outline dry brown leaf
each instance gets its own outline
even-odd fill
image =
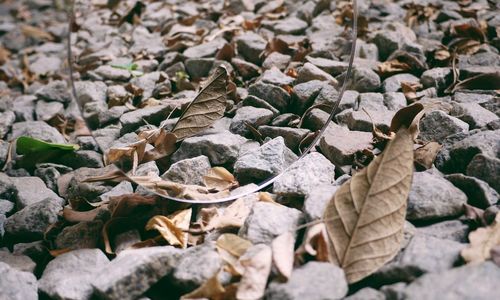
[[[424,169],[429,169],[431,168],[436,157],[442,147],[439,143],[435,142],[430,142],[426,144],[419,148],[414,151],[414,160],[416,165]]]
[[[28,37],[45,40],[49,41],[53,41],[54,37],[49,33],[40,28],[25,24],[24,24],[21,27],[22,34]]]
[[[246,205],[244,200],[240,198],[235,201],[225,209],[221,215],[217,215],[211,219],[206,228],[206,230],[226,228],[238,228],[242,227],[247,217],[250,213],[250,207]]]
[[[412,136],[413,140],[415,140],[419,133],[419,123],[421,118],[425,112],[424,107],[421,103],[415,103],[397,111],[392,120],[391,119],[390,131],[395,133],[402,127],[408,128],[410,133]]]
[[[87,211],[76,211],[71,208],[67,207],[64,207],[62,213],[63,213],[63,217],[67,222],[76,223],[78,222],[93,221],[98,214],[101,210],[101,208],[97,208]]]
[[[124,159],[132,159],[135,167],[137,167],[138,163],[141,162],[144,156],[147,143],[147,141],[143,139],[123,147],[110,148],[106,153],[104,159],[105,157],[105,163],[108,164],[115,163]]]
[[[203,176],[203,182],[206,187],[210,190],[218,191],[229,190],[235,188],[239,186],[238,182],[232,174],[223,167],[215,167],[211,168],[205,176]]]
[[[226,106],[226,90],[228,75],[226,68],[221,64],[209,78],[198,94],[181,115],[171,132],[176,135],[178,142],[188,137],[195,135],[200,132],[209,127],[216,121],[223,116]]]
[[[294,252],[295,238],[294,233],[288,231],[280,235],[273,240],[271,244],[273,262],[280,275],[287,280],[289,279],[293,270],[294,260]]]
[[[1,46],[0,47],[0,65],[2,65],[9,60],[10,55],[11,55],[10,51],[9,51],[5,48]]]
[[[451,91],[451,93],[460,90],[500,90],[500,71],[495,73],[487,73],[478,75],[464,80],[455,85]]]
[[[187,243],[187,234],[186,232],[189,228],[192,213],[192,209],[190,208],[175,213],[175,214],[168,216],[158,215],[151,218],[147,223],[145,229],[148,230],[157,230],[168,243],[173,246],[178,246],[186,249]]]
[[[325,210],[324,221],[333,250],[330,254],[330,261],[344,269],[349,283],[357,282],[374,272],[395,256],[400,249],[400,245],[403,238],[403,227],[405,219],[407,201],[413,173],[413,139],[408,129],[403,126],[397,132],[395,138],[388,143],[384,151],[365,168],[356,174],[339,188]]]
[[[477,263],[482,262],[491,258],[491,252],[493,248],[500,245],[500,213],[497,213],[495,220],[490,226],[486,227],[482,227],[477,229],[469,234],[469,239],[470,243],[469,246],[461,251],[461,255],[467,263]]]
[[[236,276],[242,275],[237,270],[238,259],[252,246],[251,242],[236,235],[231,233],[227,233],[221,235],[216,242],[216,248],[221,258],[226,264],[226,270],[230,273]]]
[[[193,291],[184,295],[179,299],[184,300],[206,299],[215,300],[220,300],[225,298],[226,291],[218,279],[218,272],[199,287]]]
[[[320,223],[312,226],[307,229],[302,243],[295,253],[297,256],[301,257],[306,254],[315,257],[315,261],[329,261],[328,233],[326,231],[326,227],[324,223]]]
[[[268,278],[271,270],[272,260],[272,251],[269,246],[262,244],[258,244],[248,249],[246,253],[242,256],[238,262],[241,267],[237,268],[241,271],[242,277],[238,287],[236,295],[237,299],[245,300],[248,299],[258,299],[263,298]]]
[[[170,155],[176,150],[176,145],[177,139],[175,135],[171,133],[166,132],[162,127],[155,132],[154,139],[151,137],[145,138],[149,143],[153,142],[154,148],[146,152],[141,162],[145,162],[154,161]],[[138,135],[141,137],[141,134]]]

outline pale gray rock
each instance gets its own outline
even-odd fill
[[[349,296],[343,299],[348,300],[386,300],[385,294],[373,288],[367,287],[366,287]]]
[[[196,157],[181,160],[171,165],[169,169],[162,175],[162,178],[176,182],[186,184],[199,185],[203,185],[203,177],[207,174],[211,167],[209,159],[205,155],[201,155]]]
[[[9,132],[11,128],[15,121],[16,117],[15,113],[11,111],[8,111],[4,112],[0,112],[0,138],[3,139]]]
[[[294,17],[291,17],[284,19],[277,22],[274,26],[274,31],[278,34],[287,34],[298,35],[304,33],[308,26],[308,24],[302,20],[298,18]]]
[[[288,282],[284,283],[272,282],[266,292],[265,299],[299,300],[302,299],[318,300],[327,299],[340,299],[347,295],[348,289],[347,281],[343,270],[332,264],[325,262],[316,262],[312,261],[294,270]]]
[[[3,262],[0,262],[0,272],[2,275],[0,282],[0,298],[8,300],[37,300],[38,298],[37,287],[38,289],[37,281],[36,277],[31,273],[27,272],[23,272],[11,267]]]
[[[91,283],[98,274],[105,271],[109,261],[105,254],[100,249],[81,249],[62,254],[49,262],[42,275],[38,283],[40,292],[54,299],[74,299],[82,300],[91,299],[93,291]]]
[[[270,69],[265,71],[262,75],[260,79],[262,81],[266,83],[268,83],[280,86],[285,85],[290,85],[294,82],[294,78],[287,75],[286,75],[282,72],[278,68],[273,66]]]
[[[263,135],[261,136],[266,137],[275,138],[280,136],[284,138],[285,143],[287,147],[294,151],[298,150],[299,143],[311,132],[307,129],[300,128],[282,127],[262,125],[257,130]]]
[[[243,226],[240,228],[239,235],[255,244],[260,243],[269,244],[276,237],[288,231],[295,232],[295,228],[302,223],[303,215],[299,210],[278,204],[266,202],[258,202],[253,205],[252,209]]]
[[[50,126],[46,123],[42,121],[26,121],[22,122],[14,123],[12,127],[12,134],[11,138],[14,139],[21,136],[26,136],[54,143],[65,143],[65,139],[55,128]]]
[[[306,195],[304,200],[303,211],[306,217],[306,221],[312,221],[322,219],[326,208],[328,204],[332,199],[338,189],[338,185],[325,184],[323,185],[318,185],[313,189]]]
[[[439,141],[443,139],[448,136],[459,133],[463,132],[467,132],[469,129],[469,125],[457,118],[451,116],[442,111],[436,110],[426,114],[420,121],[420,133],[419,137],[425,140],[430,141]]]
[[[264,39],[259,35],[255,33],[251,32],[246,32],[236,38],[236,42],[238,53],[242,55],[246,60],[251,62],[255,64],[260,64],[261,60],[260,55],[265,49],[267,43],[265,39]]]
[[[341,125],[347,126],[350,130],[355,131],[360,131],[373,132],[373,126],[385,132],[388,132],[390,127],[391,121],[395,114],[395,111],[381,110],[369,110],[369,109],[354,111],[352,109],[348,109],[336,115],[337,122]]]
[[[257,128],[262,125],[266,125],[272,120],[273,116],[273,112],[267,109],[263,108],[258,108],[250,106],[245,106],[240,108],[236,111],[236,115],[232,118],[230,128],[229,128],[231,132],[244,136],[249,134],[250,131],[245,124],[247,123],[255,128]]]
[[[107,88],[106,84],[100,81],[93,82],[91,81],[79,81],[75,83],[76,95],[79,105],[82,106],[87,103],[91,102],[106,103],[107,92]]]
[[[499,120],[499,117],[494,113],[483,107],[477,103],[454,103],[452,111],[450,113],[451,115],[456,117],[470,125],[470,129],[480,128],[485,126],[489,123],[494,121]]]
[[[35,95],[39,98],[49,102],[56,101],[62,103],[69,103],[71,100],[71,95],[66,81],[60,80],[55,80],[42,87],[36,91]]]
[[[7,264],[11,267],[23,272],[26,272],[33,273],[36,267],[36,263],[29,257],[25,255],[15,254],[11,253],[7,250],[0,250],[0,262],[6,263]]]
[[[403,73],[391,76],[387,78],[383,81],[382,85],[384,92],[397,92],[401,90],[401,83],[403,82],[414,83],[418,83],[420,82],[419,78],[411,74]]]
[[[402,108],[407,106],[407,102],[406,98],[403,93],[397,92],[389,92],[384,94],[384,103],[386,107],[390,110],[397,111]]]
[[[320,140],[320,148],[323,154],[332,162],[337,165],[344,165],[351,164],[354,159],[354,154],[358,151],[371,147],[372,137],[371,132],[351,131],[342,127],[338,127],[326,131],[322,138]]]
[[[448,87],[451,83],[452,79],[452,72],[451,68],[435,68],[424,71],[420,78],[420,81],[425,88],[433,87],[439,90],[443,90]]]
[[[335,181],[335,166],[326,158],[321,154],[317,152],[312,152],[294,163],[292,165],[287,171],[274,182],[273,192],[279,195],[288,196],[296,196],[303,197],[309,193],[319,185],[326,184],[333,184]]]
[[[121,81],[128,81],[131,77],[131,73],[127,70],[126,70],[108,65],[102,65],[95,69],[94,72],[101,77],[106,80]]]
[[[288,106],[290,102],[291,98],[288,92],[281,87],[259,81],[259,82],[252,84],[248,89],[249,95],[261,98],[280,111],[285,111]]]
[[[299,69],[297,77],[297,83],[302,83],[314,80],[325,81],[336,85],[337,81],[333,76],[311,63],[307,62]]]
[[[418,227],[417,230],[418,234],[422,234],[435,237],[441,239],[451,240],[456,242],[465,243],[469,241],[467,237],[470,230],[468,225],[459,220],[449,220],[422,227]]]
[[[348,79],[350,83],[349,89],[355,90],[359,92],[370,92],[378,90],[381,84],[380,77],[373,70],[366,68],[355,67],[352,74],[352,78]]]
[[[40,178],[36,177],[11,177],[10,179],[15,188],[16,194],[16,206],[18,210],[19,210],[27,206],[41,201],[46,199],[50,199],[57,202],[62,200],[55,192],[48,188],[44,182]]]

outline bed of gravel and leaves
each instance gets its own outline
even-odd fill
[[[103,0],[75,1],[75,21],[68,22],[68,2],[53,0],[5,0],[0,3],[0,251],[0,299],[497,299],[500,279],[500,4],[493,0],[425,1],[360,0],[357,47],[351,76],[346,76],[351,45],[352,4],[345,1],[311,0],[219,0],[191,1]],[[348,86],[334,118],[309,154],[301,157],[328,120],[343,84]],[[288,169],[274,184],[252,194],[257,184]],[[69,31],[74,81],[69,81],[68,38]],[[235,201],[210,204],[218,199],[246,193]],[[173,201],[159,195],[204,202],[196,204]]]

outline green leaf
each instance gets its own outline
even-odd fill
[[[69,144],[59,144],[46,142],[41,140],[25,136],[20,136],[22,137],[17,138],[16,145],[16,152],[22,155],[39,153],[43,152],[62,151],[62,152],[69,151],[74,151],[79,149],[79,145]]]

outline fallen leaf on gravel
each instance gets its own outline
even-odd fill
[[[482,262],[491,258],[491,252],[493,248],[500,245],[500,214],[497,213],[495,220],[490,226],[486,227],[482,227],[477,229],[469,234],[469,246],[461,251],[461,255],[467,263],[477,263]]]
[[[356,174],[339,188],[325,210],[324,220],[332,248],[330,259],[333,263],[344,269],[348,282],[353,283],[362,279],[374,272],[395,256],[400,249],[400,244],[403,239],[403,227],[406,213],[407,199],[411,185],[413,170],[413,140],[409,129],[402,125],[397,132],[395,138],[388,143],[384,151],[365,168]]]
[[[273,240],[271,244],[273,262],[280,275],[287,280],[289,279],[293,270],[294,260],[294,252],[295,238],[294,233],[288,231],[280,235]]]
[[[218,279],[219,272],[218,272],[202,285],[193,291],[184,295],[179,299],[184,300],[206,299],[215,300],[220,300],[225,299],[225,295],[226,291]]]
[[[108,164],[115,163],[124,159],[132,159],[136,168],[139,162],[141,162],[145,152],[147,141],[143,139],[123,147],[110,148],[106,153],[104,159],[105,157],[105,163]]]
[[[57,158],[67,153],[72,152],[79,149],[79,145],[67,144],[60,144],[45,142],[45,141],[26,136],[22,136],[17,138],[16,143],[16,150],[17,154],[24,155],[15,163],[24,168],[29,169],[34,168],[37,163],[43,162],[47,162]]]
[[[421,97],[417,96],[417,90],[421,89],[422,87],[423,86],[419,83],[405,82],[401,82],[401,88],[406,98],[409,102],[414,102],[416,101]]]
[[[93,221],[98,214],[101,210],[101,208],[97,208],[87,211],[76,211],[71,208],[67,207],[64,207],[62,213],[63,213],[63,217],[67,222],[76,223],[78,222]]]
[[[236,235],[231,233],[227,233],[221,235],[216,242],[216,248],[222,260],[227,264],[225,268],[228,272],[234,275],[242,275],[237,270],[238,259],[252,246],[251,242]]]
[[[329,247],[328,234],[324,223],[320,223],[312,226],[307,229],[302,243],[296,251],[295,254],[300,258],[306,254],[315,257],[315,261],[329,261]]]
[[[390,127],[390,131],[395,133],[402,127],[408,128],[409,132],[412,136],[413,140],[418,136],[419,132],[419,123],[421,118],[425,112],[424,107],[421,103],[415,103],[397,111],[393,118],[392,118]]]
[[[250,213],[250,207],[248,207],[243,199],[238,199],[225,208],[221,215],[216,215],[209,223],[206,230],[210,230],[216,228],[238,228],[242,227],[247,217]]]
[[[25,24],[24,24],[22,25],[21,26],[21,32],[27,37],[29,37],[42,40],[53,41],[54,37],[49,33],[40,28]]]
[[[203,182],[206,187],[210,190],[218,191],[229,190],[235,188],[239,186],[238,182],[232,174],[223,167],[215,167],[211,168],[205,176],[203,176]]]
[[[216,70],[209,78],[202,89],[181,115],[171,132],[176,135],[178,142],[188,137],[195,135],[200,132],[209,127],[216,121],[222,117],[226,107],[226,88],[228,76],[228,73],[225,67],[221,65]]]
[[[429,169],[431,168],[436,157],[442,147],[439,143],[435,142],[430,142],[418,148],[414,151],[414,160],[416,165],[422,169]]]
[[[150,219],[146,225],[145,230],[157,230],[168,243],[173,246],[179,246],[186,249],[187,243],[187,234],[186,232],[189,228],[192,212],[192,208],[183,210],[169,216],[157,215]]]
[[[139,137],[143,138],[150,143],[154,144],[154,148],[145,152],[142,162],[147,162],[157,160],[164,157],[171,155],[176,149],[176,145],[177,139],[175,135],[166,131],[162,127],[154,132],[154,136],[145,136],[144,132],[139,133]]]
[[[270,247],[264,244],[260,244],[252,247],[242,256],[238,262],[240,266],[242,277],[238,287],[236,295],[237,299],[261,299],[264,295],[266,286],[271,269],[272,261],[272,251]]]

